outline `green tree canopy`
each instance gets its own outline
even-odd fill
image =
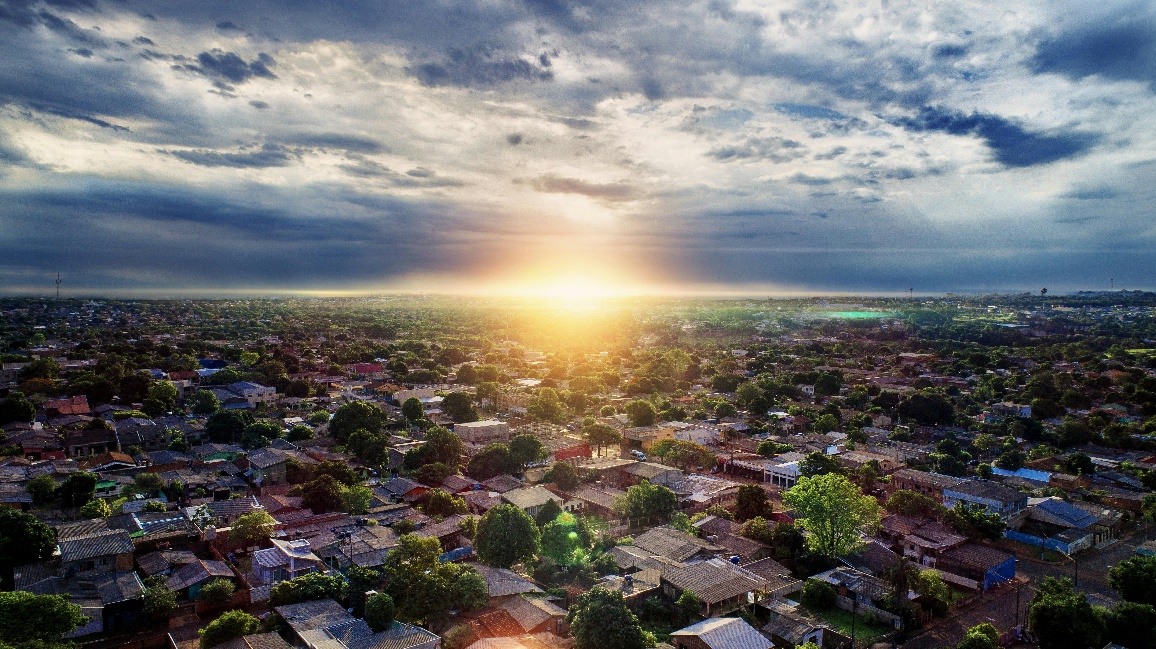
[[[542,443],[535,436],[528,434],[522,434],[514,436],[510,441],[509,448],[511,462],[519,467],[523,467],[527,463],[536,461],[542,458],[545,454],[545,450]]]
[[[737,494],[735,513],[736,520],[741,522],[757,517],[766,517],[771,514],[772,508],[766,493],[760,485],[754,484],[746,484],[739,487]]]
[[[212,391],[203,389],[195,392],[188,400],[187,405],[190,411],[198,415],[212,415],[220,409],[220,401]]]
[[[650,454],[664,462],[686,469],[693,467],[700,467],[705,468],[715,465],[717,461],[715,455],[702,445],[687,440],[665,439],[654,444],[650,450]]]
[[[403,415],[407,421],[412,422],[424,419],[424,407],[420,399],[416,397],[408,397],[403,403],[401,409]]]
[[[463,498],[455,496],[442,489],[434,489],[429,492],[423,508],[424,513],[433,517],[443,517],[455,514],[463,514],[467,512],[468,508]]]
[[[264,510],[257,510],[240,516],[230,527],[229,536],[230,541],[237,544],[247,546],[261,543],[271,537],[276,523],[274,518]]]
[[[872,497],[863,495],[856,485],[843,476],[831,473],[817,476],[800,478],[797,484],[783,493],[782,497],[784,504],[792,508],[802,526],[809,532],[808,545],[818,554],[832,561],[853,551],[859,546],[861,533],[874,531],[880,521],[878,504]]]
[[[249,413],[241,410],[226,410],[216,412],[209,417],[205,426],[205,433],[214,443],[237,444],[241,438],[245,429],[253,420]]]
[[[155,576],[146,580],[146,589],[144,595],[144,612],[150,619],[159,620],[166,620],[178,609],[177,598],[177,593],[167,586],[163,576]]]
[[[568,464],[563,462],[559,462],[554,464],[544,477],[545,481],[554,483],[562,490],[570,491],[576,488],[579,484],[579,478],[574,468]]]
[[[24,393],[20,392],[12,392],[2,401],[0,401],[0,425],[15,422],[29,422],[34,419],[36,412],[36,407],[26,399]]]
[[[344,504],[344,497],[345,488],[343,484],[330,475],[326,474],[316,478],[302,487],[302,505],[312,510],[316,513],[323,513],[341,510]]]
[[[820,451],[814,451],[806,456],[798,465],[801,476],[810,477],[828,474],[840,474],[844,472],[844,467],[835,457],[827,455]]]
[[[340,575],[333,576],[315,572],[281,582],[273,586],[270,593],[270,605],[275,606],[329,598],[337,600],[341,600],[344,590],[344,581]]]
[[[1074,590],[1071,580],[1046,577],[1038,584],[1029,607],[1028,624],[1038,638],[1040,649],[1083,649],[1102,646],[1106,628],[1105,622],[1083,595]]]
[[[67,507],[81,507],[88,502],[93,499],[98,478],[96,474],[82,471],[71,475],[58,487],[57,494],[61,500],[63,505]]]
[[[391,596],[386,593],[378,593],[367,600],[364,606],[364,618],[366,622],[375,633],[390,629],[393,625],[396,609],[395,604]]]
[[[533,519],[522,510],[512,505],[502,504],[489,510],[480,520],[474,542],[475,550],[482,561],[494,567],[508,568],[516,563],[528,561],[540,550],[540,532]]]
[[[1126,601],[1156,606],[1156,557],[1150,556],[1134,556],[1120,562],[1108,572],[1108,583]]]
[[[483,481],[504,473],[511,473],[517,470],[510,456],[509,447],[505,444],[495,442],[488,445],[472,457],[467,466],[467,473],[476,480]]]
[[[204,628],[200,630],[201,638],[200,646],[204,649],[208,649],[233,639],[255,633],[259,626],[259,620],[251,615],[241,610],[231,610],[226,612]]]
[[[567,617],[567,622],[576,641],[576,649],[643,649],[646,645],[642,629],[637,618],[627,607],[620,592],[597,587],[579,596],[571,607]]]
[[[652,518],[669,519],[677,507],[677,496],[667,487],[660,485],[652,485],[648,480],[642,480],[640,484],[629,487],[624,496],[620,497],[616,507],[620,514],[629,518]]]
[[[53,476],[46,474],[42,474],[29,481],[26,485],[26,490],[32,498],[34,503],[38,505],[42,505],[47,503],[52,500],[55,491],[57,487],[57,483]]]
[[[584,556],[578,552],[584,550],[582,536],[578,530],[578,519],[572,514],[563,512],[544,525],[541,539],[542,553],[561,565],[572,565],[583,560]]]
[[[24,591],[0,592],[0,644],[18,649],[39,649],[70,646],[62,637],[88,621],[89,617],[82,615],[80,606],[70,603],[66,597],[55,595],[37,595]]]
[[[656,421],[657,413],[653,405],[649,401],[641,400],[634,400],[625,404],[625,411],[630,421],[631,427],[653,426]]]
[[[603,447],[621,443],[623,438],[620,432],[611,426],[600,423],[596,423],[584,427],[582,431],[586,437],[589,444],[597,448],[600,452]]]
[[[957,531],[972,539],[999,540],[1007,526],[998,513],[990,512],[983,506],[962,502],[957,502],[954,508],[945,512],[944,521]]]
[[[442,410],[456,423],[470,422],[478,420],[478,414],[471,397],[467,392],[452,392],[445,396],[441,404]]]
[[[455,471],[460,467],[465,453],[464,443],[458,435],[442,427],[434,427],[425,431],[426,444],[421,447],[421,458],[422,464],[441,463]]]
[[[890,512],[918,518],[937,518],[945,513],[945,508],[933,499],[917,492],[901,489],[895,491],[886,502],[885,507]]]
[[[375,433],[381,433],[388,419],[384,411],[375,404],[363,401],[354,401],[341,406],[329,421],[328,429],[330,434],[340,443],[344,443],[353,432],[362,429]]]

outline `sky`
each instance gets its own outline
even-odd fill
[[[58,272],[66,294],[180,295],[297,292],[668,293],[771,294],[1067,291],[1152,288],[1156,262],[1156,4],[1145,2],[910,0],[867,1],[475,0],[276,1],[0,0],[0,293],[50,294]]]

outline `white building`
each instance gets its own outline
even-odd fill
[[[484,421],[460,423],[454,425],[453,431],[465,442],[469,443],[482,444],[501,441],[508,441],[510,434],[509,425],[505,422],[494,420],[486,420]]]

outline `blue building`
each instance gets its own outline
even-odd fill
[[[942,552],[937,561],[936,569],[940,571],[946,581],[972,588],[985,591],[1000,583],[1014,578],[1016,571],[1016,556],[995,548],[974,543],[966,543]]]

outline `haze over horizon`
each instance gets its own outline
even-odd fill
[[[372,294],[396,291],[580,297],[653,294],[919,294],[1149,289],[1156,266],[1156,8],[1142,2],[1065,3],[777,2],[587,2],[555,0],[311,4],[253,1],[178,3],[89,0],[0,0],[0,290],[0,294],[51,294],[58,271],[70,295]]]

